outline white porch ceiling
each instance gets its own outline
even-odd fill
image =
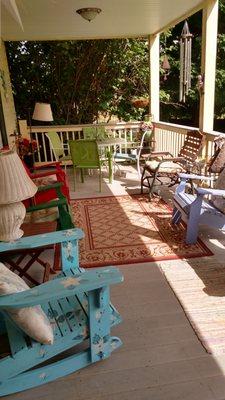
[[[5,1],[1,1],[1,36],[3,40],[64,40],[69,39],[73,40],[86,39],[108,38],[131,37],[144,36],[161,31],[166,27],[173,24],[200,9],[205,1],[195,0],[86,0],[17,0],[13,2],[17,7],[23,25],[23,29],[10,10],[4,5]],[[76,10],[85,7],[97,7],[102,9],[102,12],[90,23],[77,14]]]

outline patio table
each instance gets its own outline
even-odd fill
[[[108,148],[107,154],[109,171],[109,183],[112,183],[113,179],[113,147],[116,145],[126,144],[126,142],[124,139],[118,138],[107,138],[100,141],[97,141],[98,147],[103,148]]]

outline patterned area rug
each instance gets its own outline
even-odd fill
[[[185,227],[181,225],[179,227],[171,225],[171,211],[166,204],[162,201],[155,200],[151,202],[148,201],[148,196],[142,195],[126,195],[115,197],[105,197],[75,200],[72,204],[75,225],[83,229],[85,233],[85,237],[80,244],[80,258],[81,266],[86,267],[95,267],[109,265],[119,265],[182,258],[199,257],[208,255],[212,255],[209,249],[199,240],[196,245],[186,245],[184,241],[185,233]]]
[[[198,260],[194,259],[186,261],[178,261],[174,262],[160,263],[160,267],[173,291],[180,302],[187,316],[199,339],[208,352],[214,354],[225,354],[225,266],[210,258],[202,260]]]

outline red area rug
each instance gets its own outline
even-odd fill
[[[82,199],[76,200],[72,204],[75,225],[83,229],[85,233],[85,237],[80,244],[80,264],[84,267],[95,267],[109,265],[118,265],[183,258],[188,258],[212,255],[211,251],[199,240],[195,245],[186,245],[184,241],[185,235],[185,227],[181,225],[179,227],[171,225],[171,211],[168,207],[165,202],[156,200],[149,202],[148,196],[142,195],[133,195],[135,196],[123,195],[125,196]]]

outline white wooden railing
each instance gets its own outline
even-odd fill
[[[65,143],[70,139],[74,140],[83,138],[83,127],[93,126],[91,125],[67,125],[61,126],[32,126],[32,136],[37,141],[38,145],[37,161],[40,162],[54,161],[54,156],[50,148],[48,139],[45,134],[46,132],[53,131],[58,133],[62,142]],[[168,151],[175,156],[178,154],[184,142],[187,131],[199,129],[196,128],[163,122],[154,122],[154,137],[156,146],[155,151]],[[102,124],[99,126],[105,126],[107,132],[114,137],[116,136],[125,140],[125,144],[122,151],[126,151],[127,146],[129,146],[129,142],[132,142],[135,138],[136,133],[140,131],[141,122],[130,122],[126,123]],[[210,133],[206,132],[206,143],[202,153],[202,158],[208,159],[214,154],[214,148],[213,141],[217,135],[225,135],[216,131]],[[94,126],[98,126],[96,123]]]
[[[50,148],[48,139],[45,133],[52,131],[57,132],[61,140],[64,144],[68,142],[68,140],[74,140],[83,138],[83,127],[89,127],[91,126],[98,127],[98,123],[94,125],[87,124],[83,125],[45,126],[33,126],[31,129],[33,139],[35,139],[38,145],[37,161],[40,162],[54,161],[54,156],[52,151]],[[127,123],[116,123],[100,124],[99,126],[105,126],[106,130],[110,135],[110,136],[117,137],[124,139],[125,143],[122,147],[125,152],[128,144],[128,143],[133,141],[136,133],[139,132],[140,128],[141,122],[131,122]],[[119,149],[120,152],[122,149]]]
[[[197,130],[198,128],[162,122],[154,122],[154,135],[156,146],[156,151],[168,151],[175,156],[178,154],[184,142],[185,137],[188,131]],[[204,132],[205,136],[205,144],[202,153],[201,157],[207,160],[214,154],[214,144],[213,142],[216,136],[225,135],[224,133],[216,132],[218,131],[214,131],[210,133],[208,132]]]

